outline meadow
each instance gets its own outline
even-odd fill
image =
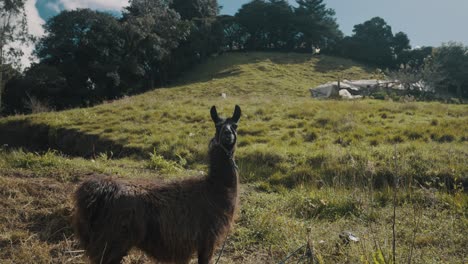
[[[338,79],[364,79],[380,77],[375,69],[341,58],[290,53],[229,53],[209,60],[187,73],[175,84],[143,94],[105,103],[95,107],[4,118],[0,120],[0,212],[0,263],[83,263],[87,260],[76,244],[69,222],[72,206],[71,194],[81,180],[96,174],[115,175],[115,177],[170,180],[206,174],[208,143],[214,132],[208,109],[216,104],[221,115],[230,115],[235,104],[242,106],[243,114],[239,126],[239,140],[236,155],[242,184],[241,206],[235,226],[227,241],[220,263],[276,263],[304,244],[309,236],[314,246],[314,254],[317,263],[392,263],[392,223],[396,229],[396,263],[468,263],[468,221],[468,106],[433,102],[412,102],[366,99],[352,101],[338,100],[318,100],[310,98],[309,88]],[[150,263],[147,257],[136,251],[126,258],[126,263]],[[338,235],[347,230],[360,238],[358,242],[344,243]],[[394,204],[396,208],[396,222],[392,218]]]

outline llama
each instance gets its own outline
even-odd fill
[[[210,109],[211,117],[215,124],[216,130],[215,137],[211,140],[209,150],[209,172],[206,177],[194,178],[166,183],[135,181],[122,181],[110,178],[98,177],[87,180],[80,185],[75,193],[75,209],[73,217],[73,226],[81,244],[92,263],[120,263],[131,248],[138,248],[157,261],[167,263],[188,263],[193,256],[197,254],[199,264],[210,264],[216,246],[225,239],[230,228],[238,205],[238,173],[234,158],[237,139],[237,124],[241,115],[241,109],[236,104],[233,117],[225,119],[219,117],[215,105]]]

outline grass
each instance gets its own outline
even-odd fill
[[[107,174],[125,178],[152,178],[163,180],[199,175],[206,171],[208,143],[213,131],[208,109],[214,104],[224,116],[232,113],[234,104],[239,104],[244,112],[239,125],[239,146],[236,156],[242,183],[241,208],[236,226],[228,241],[221,263],[275,263],[304,243],[310,227],[316,255],[322,263],[389,263],[391,251],[392,194],[389,188],[396,176],[400,179],[397,214],[397,262],[406,262],[412,249],[412,263],[467,263],[468,197],[466,190],[468,184],[468,106],[429,102],[399,102],[372,100],[344,101],[311,99],[308,88],[340,78],[354,79],[375,78],[374,70],[343,59],[325,56],[313,57],[302,54],[264,53],[230,53],[210,60],[186,75],[173,86],[89,108],[0,119],[0,143],[9,145],[0,150],[0,211],[4,212],[0,222],[0,263],[80,263],[86,261],[74,240],[68,219],[72,209],[70,194],[80,181],[95,174]],[[349,230],[360,238],[360,242],[345,245],[340,242],[339,233]],[[133,252],[125,263],[147,263],[149,259],[139,252]],[[227,98],[223,99],[220,93],[227,93]],[[47,150],[47,145],[59,150]]]

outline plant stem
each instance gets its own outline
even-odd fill
[[[395,264],[396,262],[396,215],[397,199],[398,183],[398,179],[397,154],[397,149],[395,144],[394,149],[394,159],[395,173],[394,177],[393,196],[393,207],[392,228],[392,263]]]

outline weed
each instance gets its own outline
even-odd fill
[[[156,153],[156,150],[154,150],[153,153],[150,153],[150,159],[149,159],[147,164],[147,168],[156,170],[163,174],[168,174],[180,171],[181,170],[180,166],[176,162],[164,159],[164,157]]]

